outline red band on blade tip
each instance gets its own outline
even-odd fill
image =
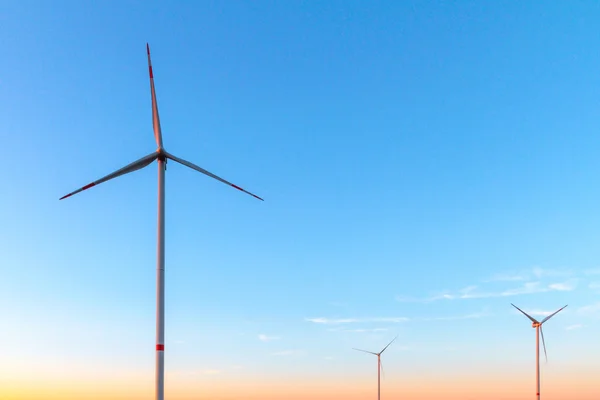
[[[150,78],[153,78],[153,75],[152,66],[149,66],[149,70]]]
[[[82,188],[81,190],[85,190],[90,188],[96,185],[94,184],[96,183],[91,183],[87,185]]]
[[[156,350],[159,351],[164,351],[164,344],[157,344],[156,346]]]

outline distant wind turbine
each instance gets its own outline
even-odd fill
[[[373,352],[355,348],[352,348],[355,350],[368,353],[377,356],[378,365],[377,370],[378,368],[378,400],[380,400],[380,373],[382,370],[381,358],[381,354],[395,341],[398,336],[397,336],[390,342],[378,353]]]
[[[157,269],[157,301],[156,306],[157,310],[156,337],[156,364],[155,387],[155,399],[160,400],[164,399],[164,317],[164,301],[165,245],[165,175],[167,158],[195,170],[263,201],[263,199],[235,185],[190,162],[177,157],[169,153],[164,149],[154,84],[149,45],[147,43],[147,52],[151,94],[154,137],[157,145],[156,151],[147,155],[136,161],[106,176],[60,198],[61,200],[107,181],[143,168],[157,160],[158,168],[158,202]]]
[[[553,313],[549,315],[540,322],[535,319],[513,304],[510,304],[532,321],[532,327],[536,329],[536,389],[536,399],[539,400],[540,398],[540,379],[539,356],[539,338],[541,332],[542,342],[543,346],[546,360],[547,362],[547,355],[544,337],[542,327],[542,325],[552,317],[562,310],[568,306],[566,305]]]

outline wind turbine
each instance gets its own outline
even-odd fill
[[[397,336],[391,341],[378,353],[373,352],[355,348],[352,348],[355,350],[368,353],[377,356],[378,365],[377,370],[378,368],[378,400],[380,400],[380,373],[382,369],[381,358],[381,354],[395,341],[398,336]]]
[[[552,317],[562,310],[568,306],[566,305],[558,310],[544,318],[541,322],[535,319],[513,304],[510,304],[532,321],[532,327],[536,329],[536,386],[537,384],[536,399],[539,400],[540,398],[540,379],[539,356],[539,338],[541,332],[542,342],[543,346],[546,360],[547,362],[547,355],[544,337],[542,327],[542,325]]]
[[[157,150],[112,173],[64,196],[60,200],[64,199],[85,190],[117,177],[142,169],[156,160],[158,165],[158,205],[157,248],[157,291],[156,314],[156,353],[155,400],[164,400],[164,328],[165,324],[164,317],[164,306],[165,240],[165,174],[167,158],[197,171],[261,200],[263,199],[231,183],[192,163],[177,157],[164,150],[158,109],[156,97],[149,45],[147,43],[147,51],[152,107],[153,132],[157,146]]]

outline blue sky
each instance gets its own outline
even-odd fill
[[[153,371],[156,210],[156,165],[120,178],[61,202],[57,198],[154,150],[145,44],[150,43],[165,147],[171,153],[191,161],[265,198],[264,204],[172,162],[168,164],[166,210],[167,371],[208,371],[208,376],[308,376],[324,370],[338,377],[373,372],[366,355],[352,353],[351,346],[377,350],[399,333],[397,347],[390,348],[389,373],[413,373],[433,361],[472,373],[482,370],[472,365],[486,360],[486,340],[497,343],[491,351],[498,366],[517,365],[532,374],[533,332],[526,319],[511,310],[510,301],[530,311],[548,311],[570,305],[546,327],[552,361],[560,365],[589,365],[600,350],[593,336],[599,327],[600,237],[598,210],[600,54],[600,5],[594,2],[536,4],[532,2],[391,2],[387,1],[133,2],[94,5],[75,2],[29,2],[1,4],[0,133],[4,151],[4,195],[0,199],[2,256],[0,306],[9,330],[0,331],[0,339],[11,344],[4,372],[13,371],[14,379],[40,366],[28,379],[37,380],[57,356],[87,372],[96,368],[112,376]]]

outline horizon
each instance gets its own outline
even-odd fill
[[[57,399],[146,399],[154,397],[156,277],[156,171],[153,165],[59,201],[60,197],[155,150],[146,48],[149,43],[164,149],[264,198],[263,203],[173,161],[166,166],[165,398],[176,400],[292,399],[363,399],[377,396],[377,359],[352,348],[378,352],[398,336],[382,355],[381,399],[532,399],[535,394],[535,328],[511,303],[539,321],[565,305],[569,306],[543,324],[548,362],[540,347],[541,395],[546,400],[598,400],[600,387],[596,382],[600,317],[599,189],[594,186],[600,145],[598,104],[600,55],[590,50],[600,45],[600,3],[552,4],[405,2],[244,2],[82,4],[72,1],[4,4],[0,27],[6,61],[0,65],[0,104],[6,112],[0,126],[6,156],[5,195],[1,197],[3,258],[0,300],[4,321],[0,336],[6,347],[0,369],[0,398],[10,400]]]

